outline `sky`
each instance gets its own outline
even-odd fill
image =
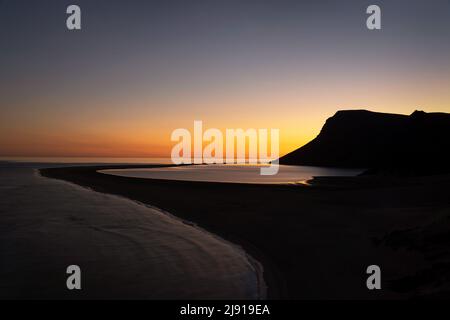
[[[204,128],[263,128],[280,130],[280,152],[284,154],[302,146],[318,134],[326,119],[341,109],[365,109],[383,112],[409,114],[418,109],[430,112],[450,112],[450,0],[329,1],[241,0],[174,1],[54,0],[0,0],[0,156],[18,156],[169,157],[174,142],[170,141],[171,132],[178,127],[193,130],[193,120],[202,120]],[[70,31],[66,28],[66,7],[71,4],[79,4],[82,14],[82,30]],[[368,30],[366,26],[366,8],[372,4],[380,5],[382,12],[382,30]]]

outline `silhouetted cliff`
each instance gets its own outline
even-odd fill
[[[321,166],[370,168],[374,171],[401,171],[415,173],[431,173],[447,171],[450,164],[450,114],[444,113],[426,113],[422,111],[416,111],[409,116],[404,115],[380,113],[363,110],[346,110],[339,111],[332,117],[327,120],[320,133],[316,138],[304,146],[280,158],[280,164]]]

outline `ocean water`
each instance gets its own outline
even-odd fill
[[[65,165],[70,164],[85,164],[89,165],[96,164],[168,164],[172,163],[171,158],[148,158],[116,157],[0,157],[0,161],[6,162],[25,163],[34,163],[34,164],[38,163],[46,165],[46,166],[50,165],[61,164]]]
[[[148,207],[124,198],[95,192],[69,183],[40,176],[36,168],[56,165],[0,162],[0,298],[60,298],[69,299],[78,298],[201,299],[250,299],[264,297],[264,285],[260,278],[261,270],[258,264],[239,248],[205,231],[181,221],[155,208]],[[69,291],[66,287],[66,268],[73,264],[80,266],[82,274],[82,291]]]
[[[303,183],[315,176],[354,176],[362,172],[364,169],[343,169],[305,166],[294,166],[280,165],[278,173],[274,175],[261,175],[260,172],[261,165],[195,165],[193,166],[182,166],[176,167],[154,168],[120,169],[100,170],[101,173],[128,177],[156,179],[199,181],[234,183],[278,184],[288,184]]]

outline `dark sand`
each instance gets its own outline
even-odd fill
[[[155,180],[121,177],[97,173],[96,170],[112,168],[127,168],[132,166],[100,166],[42,169],[41,174],[47,177],[62,179],[106,193],[116,194],[163,209],[181,218],[194,223],[228,240],[241,246],[264,266],[264,279],[268,284],[268,298],[311,299],[381,299],[450,296],[450,247],[450,175],[414,178],[368,177],[314,179],[311,187],[300,186],[254,185]],[[369,291],[366,286],[366,267],[372,264],[380,265],[382,273],[382,290]]]

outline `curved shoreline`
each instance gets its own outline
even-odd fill
[[[256,281],[257,295],[259,301],[267,298],[267,287],[263,275],[264,269],[261,263],[253,257],[239,245],[231,242],[201,227],[195,223],[185,219],[176,216],[167,211],[152,205],[141,202],[124,196],[97,191],[91,187],[74,183],[68,180],[60,179],[56,179],[60,181],[76,187],[85,189],[91,192],[103,194],[120,199],[124,199],[132,202],[140,206],[151,209],[159,214],[163,215],[181,223],[213,238],[221,242],[230,247],[240,255],[244,257],[250,268],[254,273]],[[34,175],[44,179],[55,179],[42,174],[41,169],[33,169]]]
[[[258,291],[258,299],[267,299],[267,291],[268,287],[264,280],[263,273],[264,275],[264,268],[262,264],[239,245],[225,239],[201,227],[196,223],[176,216],[167,211],[164,210],[149,204],[147,204],[127,198],[125,198],[138,204],[155,210],[175,220],[179,221],[200,231],[204,233],[225,243],[233,248],[244,256],[245,256],[255,273],[257,283]]]
[[[198,222],[179,216],[153,204],[141,201],[125,195],[105,190],[100,190],[86,183],[81,183],[74,181],[67,176],[55,176],[54,172],[64,173],[71,169],[78,169],[103,176],[109,176],[97,171],[113,167],[113,168],[156,167],[164,167],[173,166],[172,164],[164,165],[122,165],[71,167],[36,169],[39,175],[46,178],[56,179],[85,188],[91,191],[103,193],[130,200],[138,204],[155,210],[171,218],[193,227],[225,243],[245,256],[249,264],[255,273],[259,295],[259,299],[279,299],[286,296],[284,285],[280,285],[278,282],[284,282],[281,278],[280,274],[276,270],[272,262],[252,244],[240,238],[234,237],[225,237],[220,233],[201,226]],[[165,180],[169,183],[175,182],[197,183],[189,181],[181,181]],[[235,183],[223,183],[226,185],[240,185]],[[202,183],[223,184],[212,182],[199,182]],[[153,179],[145,179],[151,183]],[[118,176],[109,175],[115,179]],[[256,186],[253,184],[245,184],[249,186]],[[261,185],[266,187],[271,185]]]
[[[386,284],[406,275],[418,273],[422,262],[421,253],[395,252],[388,246],[377,241],[396,231],[423,225],[440,216],[442,211],[448,210],[448,187],[450,183],[450,176],[443,176],[403,179],[392,177],[343,177],[314,179],[310,185],[260,185],[164,180],[122,177],[102,174],[95,171],[107,168],[128,168],[133,166],[113,166],[67,167],[40,170],[43,176],[67,181],[104,193],[117,195],[161,209],[180,219],[191,223],[240,247],[263,266],[263,278],[268,287],[267,299],[395,299],[413,297],[421,292],[414,289],[400,292],[386,285],[383,291],[375,294],[366,288],[364,274],[367,266],[376,262],[385,268],[383,278]]]

